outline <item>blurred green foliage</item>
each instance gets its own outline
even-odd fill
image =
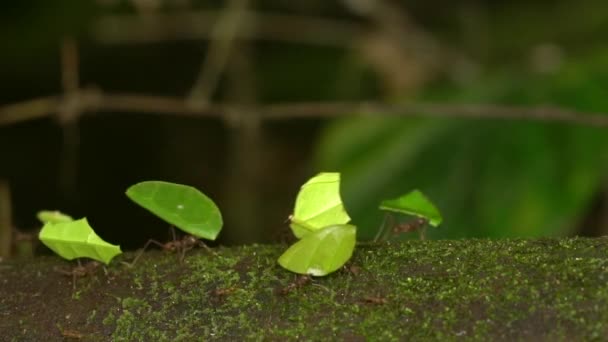
[[[352,6],[366,1],[329,2],[318,0],[295,2],[264,0],[250,3],[255,11],[308,16],[357,24],[352,37],[333,47],[293,41],[251,40],[250,53],[236,50],[251,59],[251,75],[224,76],[212,100],[233,102],[236,85],[248,88],[257,104],[300,101],[383,101],[391,96],[415,93],[418,101],[533,105],[549,104],[587,111],[608,112],[608,51],[601,51],[608,28],[608,4],[605,0],[557,1],[538,0],[442,2],[425,0],[393,1],[396,29],[387,21],[353,11]],[[460,119],[350,118],[323,127],[320,141],[315,141],[323,119],[263,123],[265,178],[254,192],[263,210],[257,212],[265,230],[278,229],[291,208],[296,189],[306,177],[322,170],[343,172],[343,196],[363,239],[373,237],[381,222],[380,201],[419,187],[445,214],[444,226],[430,231],[431,237],[532,236],[574,233],[607,169],[606,130],[560,124]],[[230,160],[233,134],[220,122],[209,120],[127,115],[85,117],[81,122],[77,187],[70,189],[58,185],[62,170],[56,157],[62,153],[62,128],[50,119],[0,128],[0,175],[12,182],[16,223],[22,227],[37,225],[33,213],[49,205],[87,214],[101,227],[113,227],[108,239],[120,239],[131,226],[152,227],[154,221],[127,206],[121,192],[126,186],[147,177],[192,184],[206,184],[222,208],[230,206],[226,173],[234,168]],[[0,69],[5,85],[0,100],[4,104],[61,93],[60,47],[66,36],[76,39],[80,55],[80,85],[100,87],[103,91],[183,96],[189,93],[209,47],[207,39],[175,39],[124,44],[103,42],[95,33],[100,20],[123,14],[134,20],[141,16],[221,9],[229,2],[212,0],[173,1],[40,1],[5,3],[0,12],[0,37],[4,43]],[[534,70],[532,59],[545,48],[557,58],[558,72]],[[427,47],[427,38],[441,48],[431,63],[411,52],[419,46]],[[390,89],[392,75],[406,80],[420,70],[423,77],[408,84],[408,90]],[[158,24],[158,32],[169,33],[181,30]],[[137,8],[146,4],[161,7],[149,13]],[[108,211],[126,219],[120,228]],[[312,144],[317,146],[313,168],[309,163]],[[225,218],[240,217],[238,210],[230,210]],[[158,237],[166,235],[166,226],[158,225]],[[148,228],[139,240],[151,238]],[[259,240],[270,240],[270,234],[260,234]],[[381,51],[375,61],[369,53]],[[401,32],[415,33],[411,40]],[[140,139],[132,139],[136,129]],[[242,230],[255,230],[247,224]]]
[[[435,238],[480,237],[524,237],[572,234],[608,168],[608,135],[605,129],[585,127],[562,123],[538,123],[495,120],[378,118],[340,119],[325,129],[317,149],[316,165],[319,169],[340,171],[343,175],[343,196],[347,208],[360,228],[360,239],[371,238],[380,224],[382,215],[376,208],[382,199],[419,187],[435,201],[445,218],[443,226],[429,234]],[[428,89],[420,98],[458,102],[538,105],[549,103],[586,111],[608,111],[608,99],[605,86],[608,82],[608,50],[589,57],[569,62],[552,75],[515,70],[502,74],[495,73],[463,88],[443,86]]]

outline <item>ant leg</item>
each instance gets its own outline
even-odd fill
[[[182,251],[181,258],[182,262],[185,257],[186,252],[190,250],[196,246],[203,248],[209,253],[213,255],[216,255],[216,253],[200,239],[191,235],[189,235],[183,240],[190,239],[188,238],[194,239],[195,243],[192,243],[182,244]]]
[[[204,248],[205,250],[213,255],[216,255],[216,253],[207,245],[201,240],[199,238],[198,242],[198,246]]]
[[[392,214],[388,213],[386,213],[382,224],[381,227],[375,237],[373,241],[376,242],[383,241],[387,241],[389,237],[389,235],[391,231],[395,226],[395,220]]]
[[[397,220],[393,215],[389,213],[388,215],[389,217],[389,224],[387,229],[383,238],[384,240],[388,240],[391,233],[397,225],[398,224]]]
[[[175,230],[176,229],[172,226],[171,225],[170,229],[172,236],[172,241],[175,242],[177,241]]]
[[[179,264],[182,265],[183,265],[185,257],[186,252],[191,249],[191,247],[187,247],[182,244],[178,244],[177,248],[179,248],[178,259]]]
[[[145,251],[150,245],[150,244],[154,244],[158,246],[162,249],[164,248],[164,245],[156,240],[151,239],[149,240],[148,240],[144,246],[138,253],[131,263],[126,262],[122,262],[125,264],[129,266],[130,267],[134,266],[135,264]]]
[[[176,234],[175,229],[172,225],[170,228],[175,249],[179,264],[181,265],[183,264],[183,260],[185,256],[185,248],[183,248],[183,244],[182,241],[178,241],[177,238]]]
[[[178,261],[180,265],[183,265],[185,257],[186,252],[186,248],[181,248],[181,249],[178,255]]]
[[[426,238],[426,230],[427,226],[425,225],[423,225],[423,226],[419,228],[419,232],[420,240],[425,240]]]
[[[377,232],[373,240],[373,242],[378,242],[383,235],[387,225],[387,222],[389,215],[387,212],[384,216],[382,223]]]
[[[80,270],[84,268],[83,267],[81,263],[81,259],[79,258],[76,259],[78,266],[74,269],[72,269],[72,276],[73,290],[73,294],[76,290],[76,288],[77,274],[75,270],[76,269]]]

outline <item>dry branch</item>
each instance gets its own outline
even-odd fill
[[[253,110],[264,120],[275,120],[333,118],[353,116],[388,117],[394,116],[405,117],[428,117],[517,120],[548,122],[561,122],[594,127],[608,127],[608,115],[603,113],[590,113],[548,106],[526,107],[478,104],[396,103],[392,104],[372,101],[354,102],[307,102],[259,105],[254,107],[234,104],[208,104],[192,102],[180,97],[156,96],[120,93],[106,93],[93,89],[85,89],[78,92],[80,110],[86,115],[97,115],[101,113],[141,113],[165,115],[225,118],[240,112]],[[0,106],[0,126],[51,116],[61,110],[63,103],[62,96],[49,96],[8,105]]]

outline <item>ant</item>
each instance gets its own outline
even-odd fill
[[[291,292],[306,285],[307,284],[311,281],[312,281],[312,277],[309,275],[301,275],[296,278],[296,280],[280,290],[279,293],[282,295],[286,295]]]
[[[231,287],[229,288],[225,288],[217,289],[213,291],[213,295],[220,297],[227,296],[235,292],[238,289],[235,287]]]
[[[238,288],[233,286],[234,287],[224,288],[217,288],[210,293],[214,296],[211,298],[215,298],[216,301],[221,302],[225,300],[228,296],[232,294],[238,290]]]
[[[363,300],[365,303],[382,305],[388,303],[387,299],[380,297],[367,296],[363,298]]]
[[[416,218],[415,220],[403,223],[398,224],[393,227],[393,234],[397,235],[403,233],[409,232],[418,231],[421,240],[425,240],[425,234],[426,226],[429,220],[422,218]]]
[[[198,238],[192,235],[186,235],[180,239],[176,239],[175,230],[172,228],[173,241],[162,243],[156,240],[152,239],[148,240],[140,252],[136,256],[133,261],[128,265],[133,266],[141,256],[150,245],[151,244],[157,245],[159,247],[164,251],[171,252],[179,252],[179,261],[181,265],[185,257],[185,253],[195,247],[202,247],[213,254],[213,251],[204,243]]]
[[[91,261],[83,265],[81,264],[80,259],[77,259],[78,265],[68,270],[59,267],[55,267],[54,270],[59,273],[63,274],[67,276],[72,276],[73,289],[75,290],[76,286],[76,280],[80,277],[84,277],[89,275],[93,275],[96,271],[101,265],[101,263],[97,261]]]
[[[385,228],[387,226],[392,227],[392,231],[393,235],[397,235],[409,232],[418,231],[419,233],[420,240],[425,240],[425,236],[426,226],[428,224],[428,220],[424,218],[418,217],[411,221],[403,223],[396,223],[394,218],[392,214],[387,214],[383,223],[381,227],[375,237],[373,241],[383,241],[387,239]]]
[[[349,264],[344,266],[343,267],[345,271],[353,275],[353,276],[357,276],[362,272],[361,267],[358,266],[353,264]]]

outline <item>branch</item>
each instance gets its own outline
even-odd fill
[[[61,104],[61,108],[56,114],[56,118],[61,125],[62,129],[62,144],[63,146],[60,161],[59,184],[65,193],[72,193],[67,189],[72,189],[75,185],[74,180],[76,179],[78,160],[78,153],[80,142],[80,135],[78,123],[80,115],[82,115],[83,107],[79,103],[80,100],[79,59],[78,47],[76,42],[72,37],[67,37],[63,41],[60,51],[61,61],[61,80],[63,92],[63,99]]]
[[[234,46],[235,41],[240,29],[243,15],[248,5],[248,0],[232,0],[227,5],[220,19],[217,20],[216,26],[213,31],[213,36],[209,45],[207,54],[200,68],[199,75],[190,92],[190,100],[197,101],[208,102],[216,89],[222,73],[229,59]]]
[[[4,125],[8,125],[20,122],[33,120],[47,117],[57,112],[62,102],[60,96],[48,96],[2,106],[0,108],[0,126]]]
[[[208,105],[193,103],[179,97],[103,93],[93,89],[86,89],[79,92],[81,110],[88,115],[99,114],[99,112],[127,112],[166,115],[224,118],[245,110],[255,110],[263,120],[317,119],[356,116],[383,117],[430,117],[453,118],[519,120],[547,122],[561,122],[594,127],[608,127],[608,115],[603,113],[588,113],[548,106],[528,107],[475,104],[406,103],[394,104],[375,102],[308,102],[260,105],[255,107],[230,104],[212,104]],[[51,96],[0,107],[0,126],[50,116],[62,108],[62,98],[59,96]]]

